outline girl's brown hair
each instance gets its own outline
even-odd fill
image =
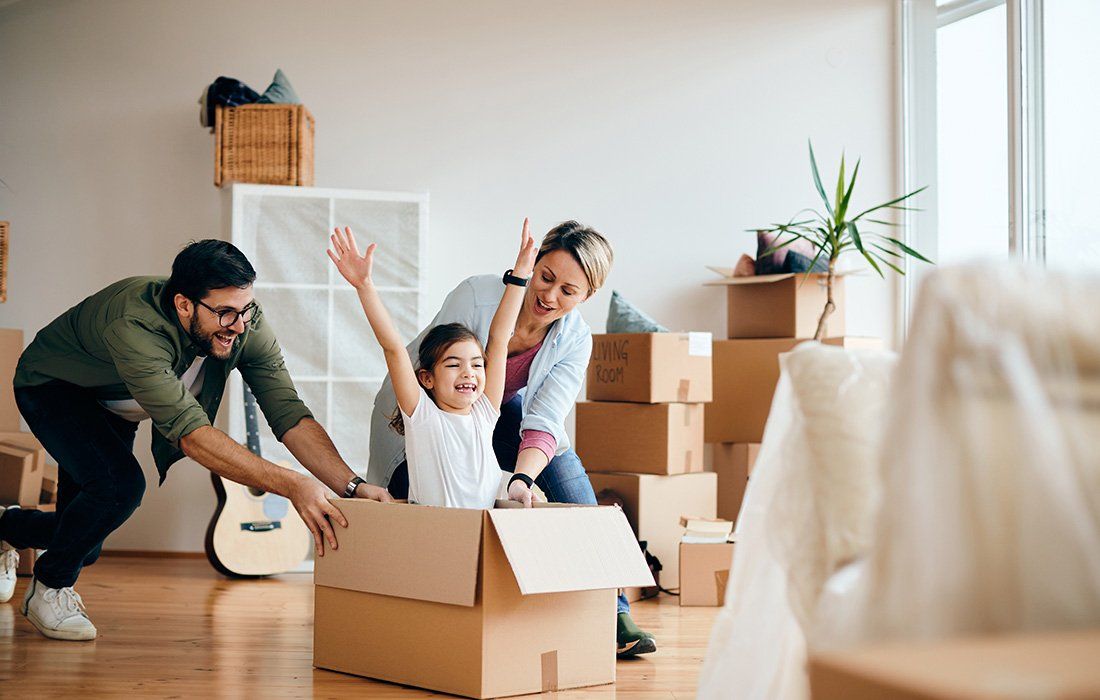
[[[419,383],[421,371],[431,372],[436,364],[444,357],[446,352],[454,343],[468,340],[473,342],[483,349],[478,336],[468,327],[460,323],[450,323],[438,325],[430,329],[423,339],[419,347],[417,362],[415,370]],[[391,418],[390,427],[400,435],[404,435],[404,426],[399,406]],[[432,392],[426,389],[430,397]]]

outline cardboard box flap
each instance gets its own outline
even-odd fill
[[[331,499],[348,520],[348,528],[335,527],[339,549],[326,551],[315,563],[315,584],[337,588],[440,603],[468,606],[475,605],[481,537],[485,511],[400,504],[384,504],[363,499]]]
[[[807,277],[806,273],[780,273],[782,274],[759,275],[732,277],[727,277],[723,279],[704,283],[704,286],[722,286],[752,284],[765,284],[777,282],[794,277]],[[827,273],[811,273],[808,277],[823,280],[827,277]],[[850,276],[852,272],[837,272],[834,276],[838,278]]]
[[[493,510],[488,513],[522,593],[526,595],[532,594],[655,585],[635,537],[622,511],[614,507],[574,507],[570,508],[516,509]]]

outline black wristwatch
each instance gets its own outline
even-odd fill
[[[512,482],[519,481],[523,482],[529,490],[535,482],[529,475],[522,473],[516,472],[511,478],[508,483],[509,488]]]
[[[343,497],[348,498],[353,498],[359,484],[366,483],[364,479],[358,476],[354,476],[347,484],[344,491]]]
[[[506,286],[509,284],[522,287],[526,287],[528,284],[528,279],[511,275],[514,269],[508,269],[503,276],[503,282]]]

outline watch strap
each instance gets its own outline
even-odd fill
[[[529,489],[534,485],[534,481],[529,475],[517,472],[510,479],[508,483],[508,487],[512,483],[516,481],[522,481],[527,487]]]
[[[354,476],[347,484],[344,491],[343,497],[348,498],[353,498],[359,484],[367,483],[364,479],[358,476]]]
[[[503,283],[507,285],[509,284],[522,287],[526,287],[528,284],[528,279],[512,275],[513,269],[508,269],[503,276]]]

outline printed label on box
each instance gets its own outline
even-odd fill
[[[689,332],[689,347],[688,352],[689,356],[693,356],[708,357],[712,356],[712,334],[709,332]]]

